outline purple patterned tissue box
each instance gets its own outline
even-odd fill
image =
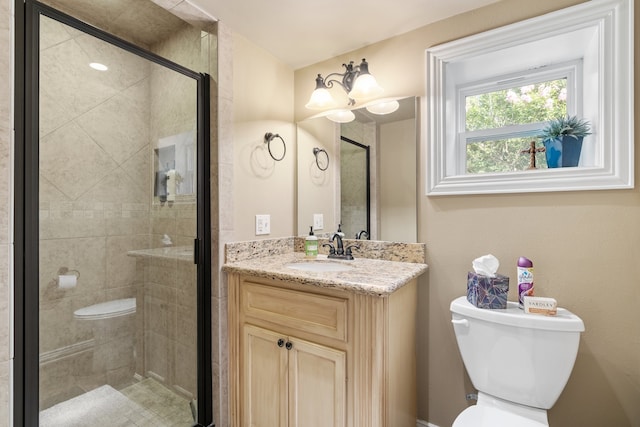
[[[498,274],[494,277],[480,275],[474,272],[468,272],[467,291],[467,298],[469,302],[479,308],[494,309],[506,309],[507,305],[507,299],[509,287],[509,277]]]

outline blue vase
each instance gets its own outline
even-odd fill
[[[548,168],[569,167],[576,167],[578,164],[580,159],[583,137],[576,138],[568,136],[563,136],[561,137],[545,139],[543,143],[545,147],[545,154]]]

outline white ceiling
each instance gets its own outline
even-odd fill
[[[328,0],[320,1],[298,0],[187,0],[210,15],[223,22],[232,30],[258,45],[295,69],[310,65],[415,29],[436,21],[499,1],[499,0]]]

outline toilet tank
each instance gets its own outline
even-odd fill
[[[477,390],[505,400],[537,408],[548,409],[553,406],[564,388],[573,368],[579,345],[580,334],[584,329],[584,324],[580,318],[567,310],[558,307],[557,316],[546,316],[524,313],[517,303],[509,302],[506,309],[481,309],[471,305],[464,295],[451,302],[452,321],[460,353],[469,376]]]

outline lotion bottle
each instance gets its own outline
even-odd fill
[[[314,235],[313,230],[313,226],[310,226],[310,231],[308,235],[305,240],[305,257],[308,259],[313,259],[317,258],[318,252],[318,238]]]

